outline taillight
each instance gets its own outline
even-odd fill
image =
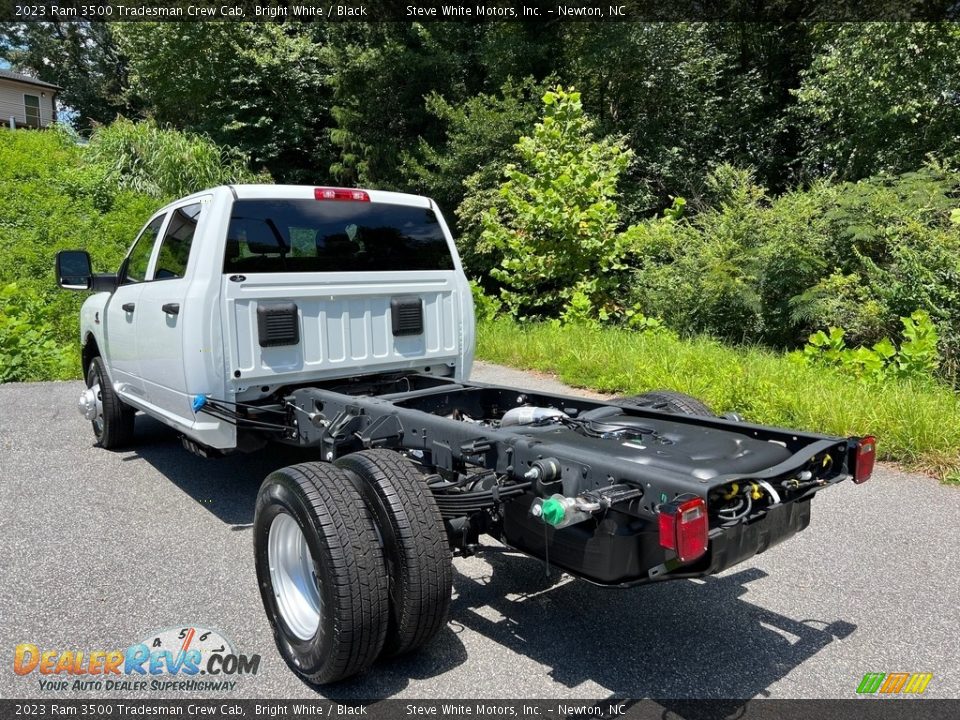
[[[708,544],[708,523],[707,508],[704,499],[698,497],[685,501],[662,504],[659,509],[659,526],[660,546],[675,551],[680,561],[686,563],[697,559],[706,552]]]
[[[370,201],[369,195],[366,191],[346,188],[315,188],[315,200],[322,200],[359,201],[366,202]]]
[[[853,479],[855,483],[859,484],[868,480],[871,476],[875,465],[876,449],[876,439],[872,436],[866,436],[858,440],[854,458]]]

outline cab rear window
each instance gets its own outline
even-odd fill
[[[454,266],[448,245],[435,213],[429,209],[381,203],[297,200],[236,200],[234,204],[228,230],[224,266],[224,273],[351,272],[451,270]]]

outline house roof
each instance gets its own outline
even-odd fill
[[[32,77],[4,69],[0,69],[0,79],[5,79],[32,85],[42,87],[58,90],[63,89],[58,86]]]

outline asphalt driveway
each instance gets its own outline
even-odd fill
[[[681,581],[630,590],[604,590],[545,570],[543,563],[494,548],[480,557],[455,560],[455,596],[447,629],[421,654],[385,664],[328,692],[342,698],[601,698],[611,696],[668,698],[851,697],[864,672],[933,672],[927,697],[960,698],[960,651],[956,621],[960,600],[960,490],[883,465],[867,485],[842,484],[815,498],[811,527],[796,538],[732,570],[704,581]],[[262,654],[260,673],[238,679],[231,697],[317,698],[317,691],[299,681],[277,654],[256,588],[249,527],[258,484],[271,469],[305,459],[297,452],[278,448],[249,456],[204,461],[182,450],[173,432],[146,417],[137,419],[137,447],[121,453],[94,448],[91,430],[75,409],[80,382],[0,385],[0,654],[0,698],[41,697],[37,672],[20,678],[12,670],[13,648],[21,642],[58,650],[124,648],[162,628],[193,626],[218,629],[242,652]],[[562,390],[552,379],[479,364],[475,379]],[[91,690],[92,696],[130,695]]]

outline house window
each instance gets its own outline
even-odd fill
[[[31,127],[40,128],[40,99],[38,96],[25,94],[24,96],[25,114],[26,124]]]

